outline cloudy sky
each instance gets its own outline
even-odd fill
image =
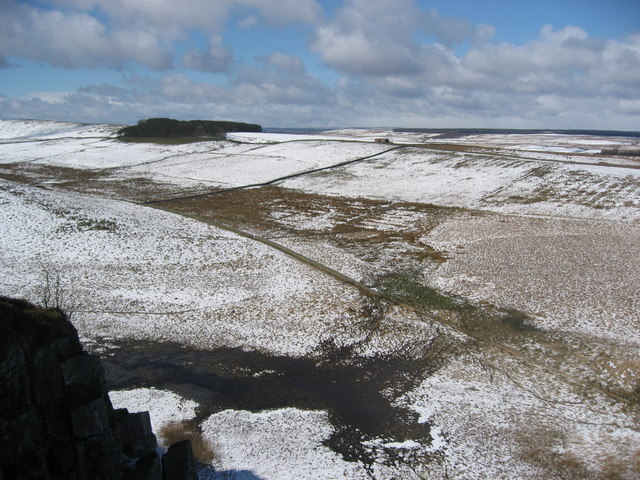
[[[91,122],[128,123],[154,116],[239,120],[259,123],[266,127],[334,127],[345,126],[575,128],[640,130],[640,0],[203,0],[0,0],[0,118],[37,118]]]

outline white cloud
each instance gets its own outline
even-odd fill
[[[258,24],[258,20],[256,16],[254,15],[250,15],[243,18],[236,23],[239,28],[246,29],[252,28]]]
[[[267,64],[275,69],[295,74],[304,74],[305,70],[304,64],[299,57],[287,55],[280,52],[275,52],[262,60]]]
[[[157,78],[143,77],[130,78],[124,86],[99,85],[87,86],[74,93],[54,98],[15,99],[0,95],[0,110],[5,118],[42,118],[75,121],[115,123],[133,123],[142,118],[161,116],[186,119],[193,118],[226,119],[259,123],[265,126],[362,126],[552,128],[589,128],[635,130],[640,116],[640,102],[636,99],[623,100],[598,96],[572,97],[555,94],[518,93],[480,90],[474,91],[445,86],[435,87],[422,87],[418,94],[403,95],[403,90],[414,88],[401,79],[390,78],[383,83],[342,79],[332,90],[307,73],[292,75],[282,71],[269,71],[269,67],[264,61],[260,67],[252,67],[240,73],[231,86],[226,87],[195,81],[182,74],[163,75]]]
[[[163,47],[157,36],[144,30],[130,31],[121,30],[109,31],[106,26],[93,16],[83,13],[54,10],[43,10],[9,2],[0,7],[0,23],[4,26],[0,31],[0,54],[9,57],[20,57],[28,60],[42,62],[65,68],[92,67],[106,66],[116,68],[122,68],[129,62],[136,62],[153,69],[162,70],[172,66],[171,56]]]
[[[472,43],[480,43],[489,41],[493,36],[495,32],[495,28],[487,24],[474,25],[469,20],[462,18],[456,18],[442,17],[436,9],[432,8],[424,14],[419,16],[419,25],[424,36],[433,36],[440,43],[447,46],[452,46],[463,43],[466,39]]]
[[[41,100],[53,104],[62,104],[65,100],[68,95],[74,92],[62,91],[48,91],[46,92],[32,92],[28,97],[29,100]]]
[[[293,23],[302,23],[313,24],[319,21],[323,16],[323,10],[319,3],[315,0],[237,0],[237,4],[255,8],[266,20],[271,23],[282,25]]]
[[[511,74],[544,70],[563,71],[578,70],[599,66],[605,41],[601,40],[590,39],[584,31],[578,28],[569,26],[556,32],[549,26],[545,26],[541,30],[539,39],[522,46],[503,43],[495,45],[485,45],[471,49],[465,58],[467,67],[478,72],[497,72]]]
[[[336,16],[317,28],[310,47],[331,67],[348,74],[368,76],[401,75],[417,75],[430,68],[429,57],[424,55],[427,38],[433,38],[436,42],[449,47],[459,44],[467,40],[471,42],[486,42],[493,34],[493,27],[485,25],[475,26],[465,19],[441,17],[436,10],[422,11],[415,0],[347,0],[344,7],[338,10]]]
[[[416,45],[410,40],[416,27],[416,17],[421,13],[413,0],[351,0],[337,12],[336,17],[325,24],[318,27],[310,47],[330,66],[340,71],[352,74],[375,75],[398,74],[417,74],[422,68],[416,60]]]
[[[640,91],[640,34],[621,40],[594,39],[583,29],[573,26],[556,29],[548,25],[541,28],[538,38],[524,45],[491,42],[495,29],[488,25],[473,25],[466,19],[442,17],[435,9],[421,10],[415,0],[347,0],[334,17],[317,27],[310,46],[327,65],[351,79],[349,89],[339,95],[343,98],[355,98],[355,89],[382,103],[384,98],[424,100],[427,107],[441,106],[445,100],[463,112],[473,104],[476,111],[483,111],[488,115],[495,114],[495,104],[509,108],[509,103],[528,106],[527,114],[544,116],[577,109],[594,97],[601,99],[637,98]],[[441,86],[450,89],[450,95],[438,97],[432,93]],[[466,53],[459,56],[454,47],[465,42],[469,44]],[[557,99],[556,107],[552,106],[551,98]],[[359,105],[367,102],[360,97]]]
[[[228,70],[233,61],[233,55],[231,49],[223,44],[221,35],[213,35],[210,37],[208,49],[204,51],[200,51],[193,49],[190,50],[184,55],[183,60],[184,65],[193,69],[205,72],[224,72]]]
[[[594,38],[585,30],[572,25],[562,28],[542,27],[537,38],[522,45],[493,41],[494,27],[474,24],[465,19],[442,17],[435,9],[423,10],[417,0],[345,0],[328,19],[315,0],[191,0],[188,7],[170,0],[49,0],[51,10],[9,0],[0,1],[0,68],[7,68],[16,57],[68,68],[114,67],[130,75],[122,85],[88,85],[71,94],[54,96],[40,94],[29,99],[0,98],[3,115],[41,117],[94,121],[132,121],[149,116],[218,117],[258,122],[267,125],[353,125],[569,127],[637,129],[640,122],[640,34],[614,40]],[[235,59],[232,45],[226,44],[224,27],[230,20],[247,30],[265,22],[276,26],[291,23],[313,25],[308,44],[319,60],[342,76],[334,82],[310,74],[302,58],[275,51],[258,59],[254,66]],[[155,77],[135,76],[137,64],[160,71],[170,70],[174,64],[196,71],[226,73],[225,86],[190,79],[190,73],[159,74]],[[202,49],[190,49],[176,62],[174,46],[189,39],[194,28],[209,41]],[[455,48],[464,44],[464,54]]]
[[[47,0],[52,8],[46,9],[12,0],[2,0],[0,4],[0,60],[6,57],[18,57],[68,69],[104,67],[122,69],[128,66],[140,65],[156,70],[168,70],[174,67],[174,49],[177,42],[185,39],[193,29],[198,30],[211,38],[210,46],[205,51],[190,50],[184,57],[185,66],[199,70],[213,72],[225,71],[232,62],[232,53],[229,47],[222,44],[220,33],[224,31],[226,22],[236,13],[248,12],[252,22],[262,21],[276,25],[316,22],[322,17],[322,9],[315,0],[191,0],[186,4],[172,0]],[[6,61],[0,61],[0,67],[9,65]]]
[[[190,81],[186,75],[177,73],[161,77],[155,91],[158,101],[163,102],[173,102],[187,104],[210,103],[227,100],[228,94],[224,88],[214,84],[203,82],[194,83]]]
[[[539,114],[545,117],[553,112],[582,110],[581,105],[590,103],[594,98],[609,99],[610,105],[605,109],[614,109],[617,98],[637,99],[640,91],[640,37],[636,36],[617,41],[591,38],[584,30],[570,26],[557,30],[547,26],[542,28],[537,39],[524,45],[482,42],[472,45],[464,56],[457,55],[455,50],[442,44],[423,44],[413,50],[415,57],[412,61],[424,67],[418,72],[409,72],[399,69],[375,72],[371,69],[364,69],[356,62],[340,70],[353,80],[357,78],[358,91],[365,91],[380,104],[383,98],[423,100],[431,107],[447,103],[463,112],[471,104],[488,115],[499,114],[494,107],[498,105],[505,111],[511,109],[510,104],[527,107],[520,112],[533,118]],[[567,100],[555,103],[561,107],[551,108],[551,98]],[[352,86],[343,96],[356,97]],[[433,93],[438,89],[446,89],[447,95]],[[355,50],[347,49],[342,55],[350,55]],[[463,96],[471,101],[458,101]],[[350,35],[354,38],[359,33],[354,31]]]
[[[205,82],[198,82],[181,73],[164,74],[157,77],[137,76],[125,78],[123,87],[105,84],[85,86],[72,93],[54,98],[14,99],[0,96],[0,108],[5,118],[62,118],[77,121],[116,123],[132,123],[141,118],[164,116],[175,118],[213,118],[254,122],[272,126],[303,124],[324,125],[335,122],[340,109],[334,109],[337,102],[333,91],[317,78],[309,74],[300,58],[277,52],[259,59],[256,66],[240,65],[227,87]]]
[[[120,30],[113,32],[111,38],[111,47],[119,58],[124,58],[141,65],[145,65],[156,70],[165,70],[171,68],[173,64],[171,55],[167,48],[163,46],[161,41],[158,36],[150,32],[141,30]]]
[[[232,80],[232,90],[237,101],[244,104],[315,105],[329,106],[335,102],[334,96],[329,87],[324,84],[321,80],[307,73],[302,60],[297,57],[276,52],[267,57],[258,59],[260,63],[257,67],[253,67],[245,65],[240,67],[236,75]]]
[[[521,91],[546,93],[551,92],[572,96],[632,93],[630,89],[637,89],[640,85],[640,48],[637,39],[631,38],[625,42],[590,38],[586,32],[581,29],[569,26],[559,30],[554,30],[548,26],[541,28],[540,38],[523,46],[517,46],[503,43],[495,45],[482,45],[471,49],[462,60],[463,76],[481,75],[486,79],[475,87],[490,89],[492,84],[498,89],[515,92]]]
[[[247,9],[258,12],[266,21],[277,24],[298,23],[313,23],[322,17],[322,7],[314,0],[190,0],[186,2],[178,2],[174,0],[47,0],[52,5],[86,11],[97,9],[103,12],[109,17],[122,23],[134,23],[139,20],[158,28],[165,28],[169,26],[176,26],[181,29],[194,28],[211,31],[220,31],[233,12],[238,9]]]

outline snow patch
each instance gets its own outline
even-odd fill
[[[109,393],[112,404],[115,409],[122,408],[126,408],[131,413],[146,411],[149,412],[154,433],[159,436],[159,442],[163,443],[160,434],[163,428],[174,422],[180,422],[192,419],[196,417],[195,409],[199,406],[196,402],[186,399],[171,391],[152,388],[136,388],[128,390],[116,390]],[[169,445],[161,445],[165,448]]]
[[[320,479],[333,480],[338,478],[357,479],[368,478],[363,467],[358,464],[346,461],[322,443],[333,431],[325,411],[306,411],[290,408],[254,413],[240,410],[227,410],[214,414],[202,423],[203,434],[214,446],[219,459],[215,466],[217,471],[228,472],[214,477],[221,479],[241,479],[244,472],[250,471],[254,475],[264,480],[285,480]]]

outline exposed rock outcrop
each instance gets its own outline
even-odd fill
[[[192,447],[189,440],[184,440],[171,445],[162,459],[163,471],[166,477],[172,479],[188,479],[195,478],[196,474],[194,464],[192,460],[193,456]]]
[[[125,409],[114,410],[108,396],[103,368],[99,359],[83,351],[76,330],[61,311],[40,309],[25,301],[0,297],[0,448],[0,480],[29,479],[107,480],[116,479],[167,480],[196,478],[190,445],[180,442],[169,449],[163,470],[148,412],[130,413]]]

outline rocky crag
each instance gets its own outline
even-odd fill
[[[78,338],[77,332],[64,313],[56,309],[44,310],[24,301],[0,297],[0,480],[29,479],[108,480],[114,479],[167,480],[193,480],[195,475],[190,442],[183,441],[171,446],[164,456],[158,455],[155,435],[152,430],[148,412],[130,413],[125,409],[114,410],[109,399],[104,372],[100,359],[85,352]]]

